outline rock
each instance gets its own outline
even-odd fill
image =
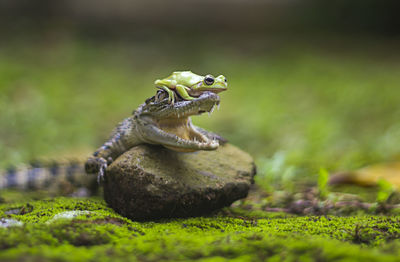
[[[66,211],[59,213],[58,213],[52,218],[45,223],[49,224],[53,223],[53,222],[61,219],[70,220],[74,219],[79,216],[88,215],[89,215],[94,212],[92,212],[87,210],[75,210],[71,211]]]
[[[230,205],[236,200],[246,197],[256,171],[254,162],[250,155],[230,144],[224,144],[214,151],[201,151],[190,153],[179,153],[159,146],[143,145],[135,147],[118,158],[108,167],[104,183],[104,197],[107,203],[117,212],[131,219],[138,220],[158,219],[162,218],[195,216],[205,214],[217,209]]]
[[[15,226],[22,226],[23,224],[22,222],[14,219],[2,218],[0,218],[0,228],[5,228]]]

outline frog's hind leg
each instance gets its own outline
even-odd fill
[[[185,100],[194,100],[195,98],[190,96],[187,91],[189,89],[186,86],[177,84],[176,86],[176,90],[179,95]]]

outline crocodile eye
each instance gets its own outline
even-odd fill
[[[214,83],[214,79],[211,75],[207,75],[206,77],[205,75],[204,82],[206,85],[212,85]]]

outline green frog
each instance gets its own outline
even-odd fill
[[[175,95],[174,90],[183,100],[193,100],[197,97],[201,95],[205,91],[210,91],[214,93],[218,93],[227,90],[228,85],[225,76],[221,75],[215,77],[209,74],[205,76],[198,75],[190,71],[176,71],[166,78],[157,80],[155,82],[156,87],[165,90],[169,96],[168,101],[173,104],[175,100]]]

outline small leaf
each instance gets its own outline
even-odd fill
[[[374,186],[378,185],[379,181],[382,179],[388,182],[392,187],[399,188],[400,186],[400,162],[394,162],[388,163],[377,164],[365,167],[357,170],[351,171],[347,171],[334,174],[330,178],[330,184],[355,184],[363,186]]]
[[[394,191],[395,190],[393,185],[389,182],[386,180],[382,178],[380,178],[377,183],[379,188],[379,192],[378,190],[376,201],[379,203],[383,203],[387,202],[387,201]]]
[[[327,188],[329,178],[329,174],[326,169],[322,168],[319,171],[318,182],[318,186],[319,194],[321,198],[326,198],[329,192],[328,187]]]

